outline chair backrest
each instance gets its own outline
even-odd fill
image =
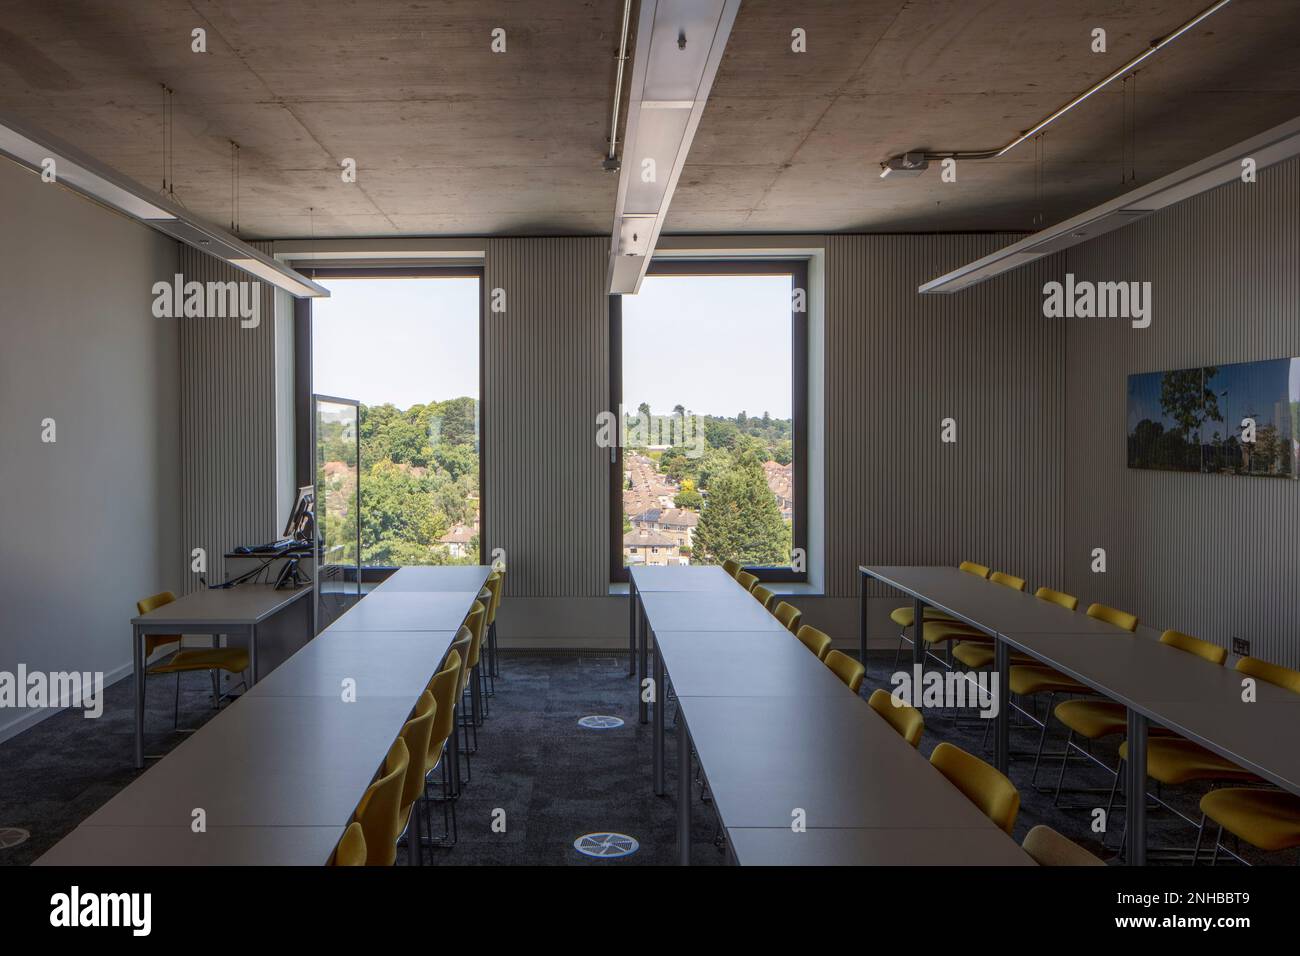
[[[144,615],[158,608],[174,602],[176,600],[172,591],[162,591],[137,602],[137,611],[139,615]]]
[[[349,825],[336,847],[332,866],[365,866],[367,850],[363,831],[360,823],[353,821]]]
[[[1237,671],[1284,688],[1294,693],[1300,694],[1300,671],[1298,671],[1257,658],[1248,656],[1238,660],[1235,666]]]
[[[391,866],[396,859],[396,844],[401,828],[401,802],[409,760],[409,751],[400,737],[395,740],[386,757],[383,774],[368,787],[359,804],[355,816],[363,830],[367,850],[366,863],[371,866]]]
[[[500,599],[500,592],[503,585],[503,578],[500,573],[493,571],[487,579],[484,588],[489,594],[489,600],[486,607],[486,625],[490,626],[494,622]],[[481,590],[479,598],[483,596]]]
[[[425,775],[435,767],[441,757],[444,746],[455,729],[454,721],[456,700],[461,688],[460,677],[462,659],[457,649],[450,649],[445,657],[442,669],[432,677],[426,689],[433,697],[437,705],[437,712],[429,742],[425,764]]]
[[[819,660],[824,660],[831,647],[832,640],[829,635],[809,625],[802,625],[796,632],[796,638],[817,656]]]
[[[775,593],[769,589],[761,585],[757,585],[749,591],[753,597],[766,609],[770,609],[772,606],[776,597]]]
[[[1076,611],[1080,599],[1072,595],[1046,587],[1039,587],[1035,593],[1036,598],[1056,604],[1071,611]]]
[[[865,676],[865,668],[862,663],[837,650],[829,650],[824,658],[824,662],[836,676],[840,678],[854,693],[858,692]]]
[[[913,747],[917,747],[924,730],[924,719],[919,710],[896,699],[888,692],[882,689],[876,689],[867,700],[872,709],[881,716]]]
[[[490,593],[486,595],[481,591],[479,596],[465,620],[465,626],[469,627],[473,636],[466,659],[466,670],[471,669],[478,664],[480,655],[481,643],[485,625],[487,604],[491,598]]]
[[[959,569],[964,572],[973,574],[982,578],[987,578],[990,573],[990,568],[971,561],[962,561],[959,566]]]
[[[415,715],[404,724],[400,737],[406,744],[409,756],[401,802],[403,814],[424,791],[426,773],[431,768],[426,765],[433,730],[438,708],[432,693],[426,689],[417,700]]]
[[[752,591],[759,579],[752,573],[741,571],[736,576],[737,582],[747,591]]]
[[[723,562],[722,567],[727,574],[735,578],[741,570],[743,566],[737,561],[728,559]]]
[[[989,580],[1017,591],[1025,591],[1027,582],[1022,578],[1002,572],[994,572],[989,576]]]
[[[930,762],[974,804],[1007,833],[1012,833],[1020,804],[1020,795],[1016,787],[1007,777],[985,761],[947,742],[940,742],[931,754]]]
[[[1139,620],[1136,616],[1095,602],[1089,606],[1086,613],[1090,617],[1100,620],[1131,632],[1136,630]]]
[[[458,693],[467,686],[469,678],[469,670],[465,663],[468,659],[473,642],[473,634],[468,625],[462,625],[458,631],[448,653],[454,652],[458,654],[461,664],[459,671],[459,688]]]
[[[1106,866],[1104,861],[1048,826],[1039,824],[1033,827],[1026,835],[1021,846],[1035,862],[1042,866]]]
[[[800,610],[787,602],[779,601],[772,612],[781,624],[793,634],[798,632],[802,615]]]
[[[1160,642],[1196,656],[1217,665],[1221,665],[1225,662],[1227,655],[1227,649],[1207,641],[1175,630],[1170,629],[1163,632],[1160,638]]]

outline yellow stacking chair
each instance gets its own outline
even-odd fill
[[[464,639],[448,651],[441,670],[430,680],[426,690],[434,697],[437,708],[425,762],[425,830],[429,845],[444,846],[454,845],[458,836],[453,787],[453,774],[457,768],[452,768],[452,761],[447,759],[447,746],[452,740],[456,725],[455,710],[460,688],[461,652],[467,650],[472,637],[466,628],[461,629],[466,632]],[[440,765],[442,769],[441,801],[444,817],[444,831],[441,837],[433,839],[429,809],[430,799],[428,778]]]
[[[1020,794],[1012,782],[994,767],[977,757],[947,742],[941,742],[934,748],[929,761],[969,799],[996,824],[1009,834],[1013,831],[1020,805]]]
[[[928,653],[930,647],[939,644],[951,645],[955,642],[991,643],[991,639],[981,631],[963,622],[951,619],[940,619],[924,622],[921,631]],[[1024,591],[1027,582],[1022,578],[1002,572],[993,572],[988,577],[988,581],[1019,591]],[[896,653],[895,667],[902,649],[902,641]]]
[[[977,670],[993,665],[994,657],[993,643],[985,641],[978,642],[966,640],[953,647],[953,656],[969,668]],[[1078,604],[1078,598],[1060,591],[1045,587],[1039,587],[1035,593],[1037,598],[1060,606],[1070,611],[1076,611]],[[1020,651],[1012,651],[1010,659],[1012,664],[1033,664],[1038,663],[1036,659]]]
[[[409,757],[399,805],[399,820],[401,831],[405,831],[408,850],[408,863],[412,865],[423,864],[423,846],[420,822],[421,814],[413,812],[416,802],[424,795],[426,775],[431,768],[426,764],[438,705],[428,689],[421,693],[417,702],[414,715],[403,727],[400,737],[407,747]]]
[[[793,634],[797,633],[801,623],[802,612],[787,602],[780,600],[772,611],[773,614],[783,626]]]
[[[1300,672],[1253,657],[1243,657],[1235,664],[1235,669],[1239,672],[1281,687],[1295,693],[1300,694]]]
[[[809,625],[802,625],[796,633],[796,638],[817,656],[819,660],[824,660],[831,648],[832,640],[829,635]]]
[[[455,715],[453,728],[466,726],[463,714],[464,691],[467,684],[467,668],[465,663],[468,659],[473,641],[473,633],[467,623],[459,628],[443,664],[451,659],[451,654],[456,654],[459,665],[454,697],[455,704],[454,709]],[[450,773],[450,791],[453,799],[458,798],[461,791],[462,778],[459,759],[451,760]],[[464,749],[453,741],[454,746],[453,757]],[[468,728],[464,729],[465,747],[468,747]],[[467,766],[470,758],[468,754],[464,754]]]
[[[736,576],[737,582],[747,591],[752,591],[759,581],[758,577],[750,572],[740,571]]]
[[[466,620],[474,636],[466,663],[469,685],[470,707],[470,716],[474,730],[474,742],[471,752],[476,752],[477,748],[476,728],[483,723],[486,716],[485,690],[481,666],[483,642],[486,632],[487,610],[492,600],[491,590],[485,586],[480,592],[472,609]]]
[[[858,693],[865,675],[865,668],[862,663],[837,650],[829,650],[823,659],[827,667],[848,686],[853,693]]]
[[[249,683],[247,673],[250,665],[250,656],[245,648],[181,648],[182,635],[168,635],[148,634],[144,638],[145,681],[149,675],[176,674],[173,730],[177,729],[179,722],[179,704],[180,676],[182,672],[207,671],[211,676],[214,709],[219,707],[222,696],[218,674],[223,671],[243,675],[242,682],[247,689]],[[174,593],[165,590],[137,602],[137,613],[143,615],[175,601]],[[177,644],[176,652],[159,664],[147,665],[149,658],[156,648]]]
[[[349,825],[336,847],[331,865],[336,866],[364,866],[366,862],[367,849],[362,828],[360,823],[353,821]]]
[[[750,590],[750,594],[767,610],[771,610],[776,600],[776,594],[765,586],[757,585]]]
[[[914,609],[912,604],[893,609],[890,615],[890,620],[900,628],[900,638],[894,666],[897,668],[904,642],[911,643],[911,639],[906,636],[906,630],[914,625]],[[959,570],[983,578],[989,578],[990,568],[970,561],[962,561],[959,566]],[[923,612],[924,621],[952,621],[951,616],[935,608],[926,607]]]
[[[896,701],[890,693],[882,689],[876,689],[868,699],[869,706],[882,717],[913,747],[917,747],[924,730],[924,719],[920,711],[913,707]]]
[[[403,826],[400,815],[404,784],[409,763],[409,753],[403,740],[399,737],[394,741],[386,758],[382,776],[370,785],[363,796],[355,814],[356,820],[361,824],[366,848],[366,864],[372,866],[390,866],[395,862],[397,841]]]
[[[486,625],[487,667],[485,674],[486,680],[486,697],[495,697],[495,677],[499,676],[496,616],[503,596],[505,573],[504,568],[494,569],[487,580],[486,585],[492,593],[492,599],[487,609]]]
[[[741,564],[734,560],[728,559],[723,562],[722,567],[726,573],[734,578],[738,575],[742,568]]]
[[[1275,852],[1300,847],[1300,797],[1284,791],[1258,788],[1225,788],[1210,791],[1200,801],[1202,815],[1193,857],[1193,866],[1198,860],[1207,818],[1218,825],[1210,865],[1216,864],[1224,830],[1265,852]]]
[[[1051,828],[1041,824],[1033,827],[1026,835],[1021,846],[1032,859],[1041,866],[1106,866],[1104,861]]]

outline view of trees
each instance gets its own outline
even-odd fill
[[[478,564],[479,474],[476,417],[477,401],[469,396],[399,409],[392,405],[360,406],[361,537],[363,565],[373,566]],[[326,542],[347,546],[349,538],[355,541],[356,491],[354,474],[355,436],[344,426],[318,422],[318,489],[324,489],[323,501],[317,501],[318,520],[324,515]],[[465,541],[441,540],[460,528]]]

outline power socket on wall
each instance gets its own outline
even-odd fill
[[[1233,636],[1232,639],[1232,651],[1235,655],[1242,656],[1250,656],[1250,642],[1246,639]]]

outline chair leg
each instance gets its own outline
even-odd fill
[[[1068,729],[1067,739],[1062,754],[1062,759],[1055,790],[1053,802],[1053,806],[1058,806],[1067,764],[1069,758],[1073,737],[1073,733],[1072,729]]]
[[[1039,768],[1052,711],[1052,704],[1056,693],[1049,693],[1046,710],[1043,720],[1031,777],[1031,787],[1036,787],[1036,779]]]
[[[173,730],[179,730],[179,703],[180,681],[181,672],[177,671],[175,677],[175,696],[174,711]]]
[[[219,709],[220,703],[220,696],[218,670],[214,668],[210,672],[213,695],[213,709]]]
[[[1194,847],[1191,866],[1196,866],[1198,862],[1199,854],[1205,829],[1206,819],[1206,815],[1203,811],[1198,828],[1196,841]]]
[[[1105,819],[1106,823],[1106,829],[1103,833],[1102,843],[1103,847],[1107,847],[1107,840],[1110,830],[1110,821],[1115,798],[1123,772],[1124,761],[1120,759],[1117,763],[1114,780],[1107,803]],[[1120,845],[1121,853],[1124,845],[1123,834]],[[1125,832],[1127,828],[1127,813],[1126,811]],[[1130,794],[1127,799],[1133,799]]]
[[[1213,851],[1210,863],[1211,866],[1216,866],[1219,853],[1220,845],[1222,840],[1223,828],[1221,824],[1217,830]]]
[[[894,671],[898,668],[906,638],[905,629],[900,631],[899,636],[899,640],[894,663]]]

